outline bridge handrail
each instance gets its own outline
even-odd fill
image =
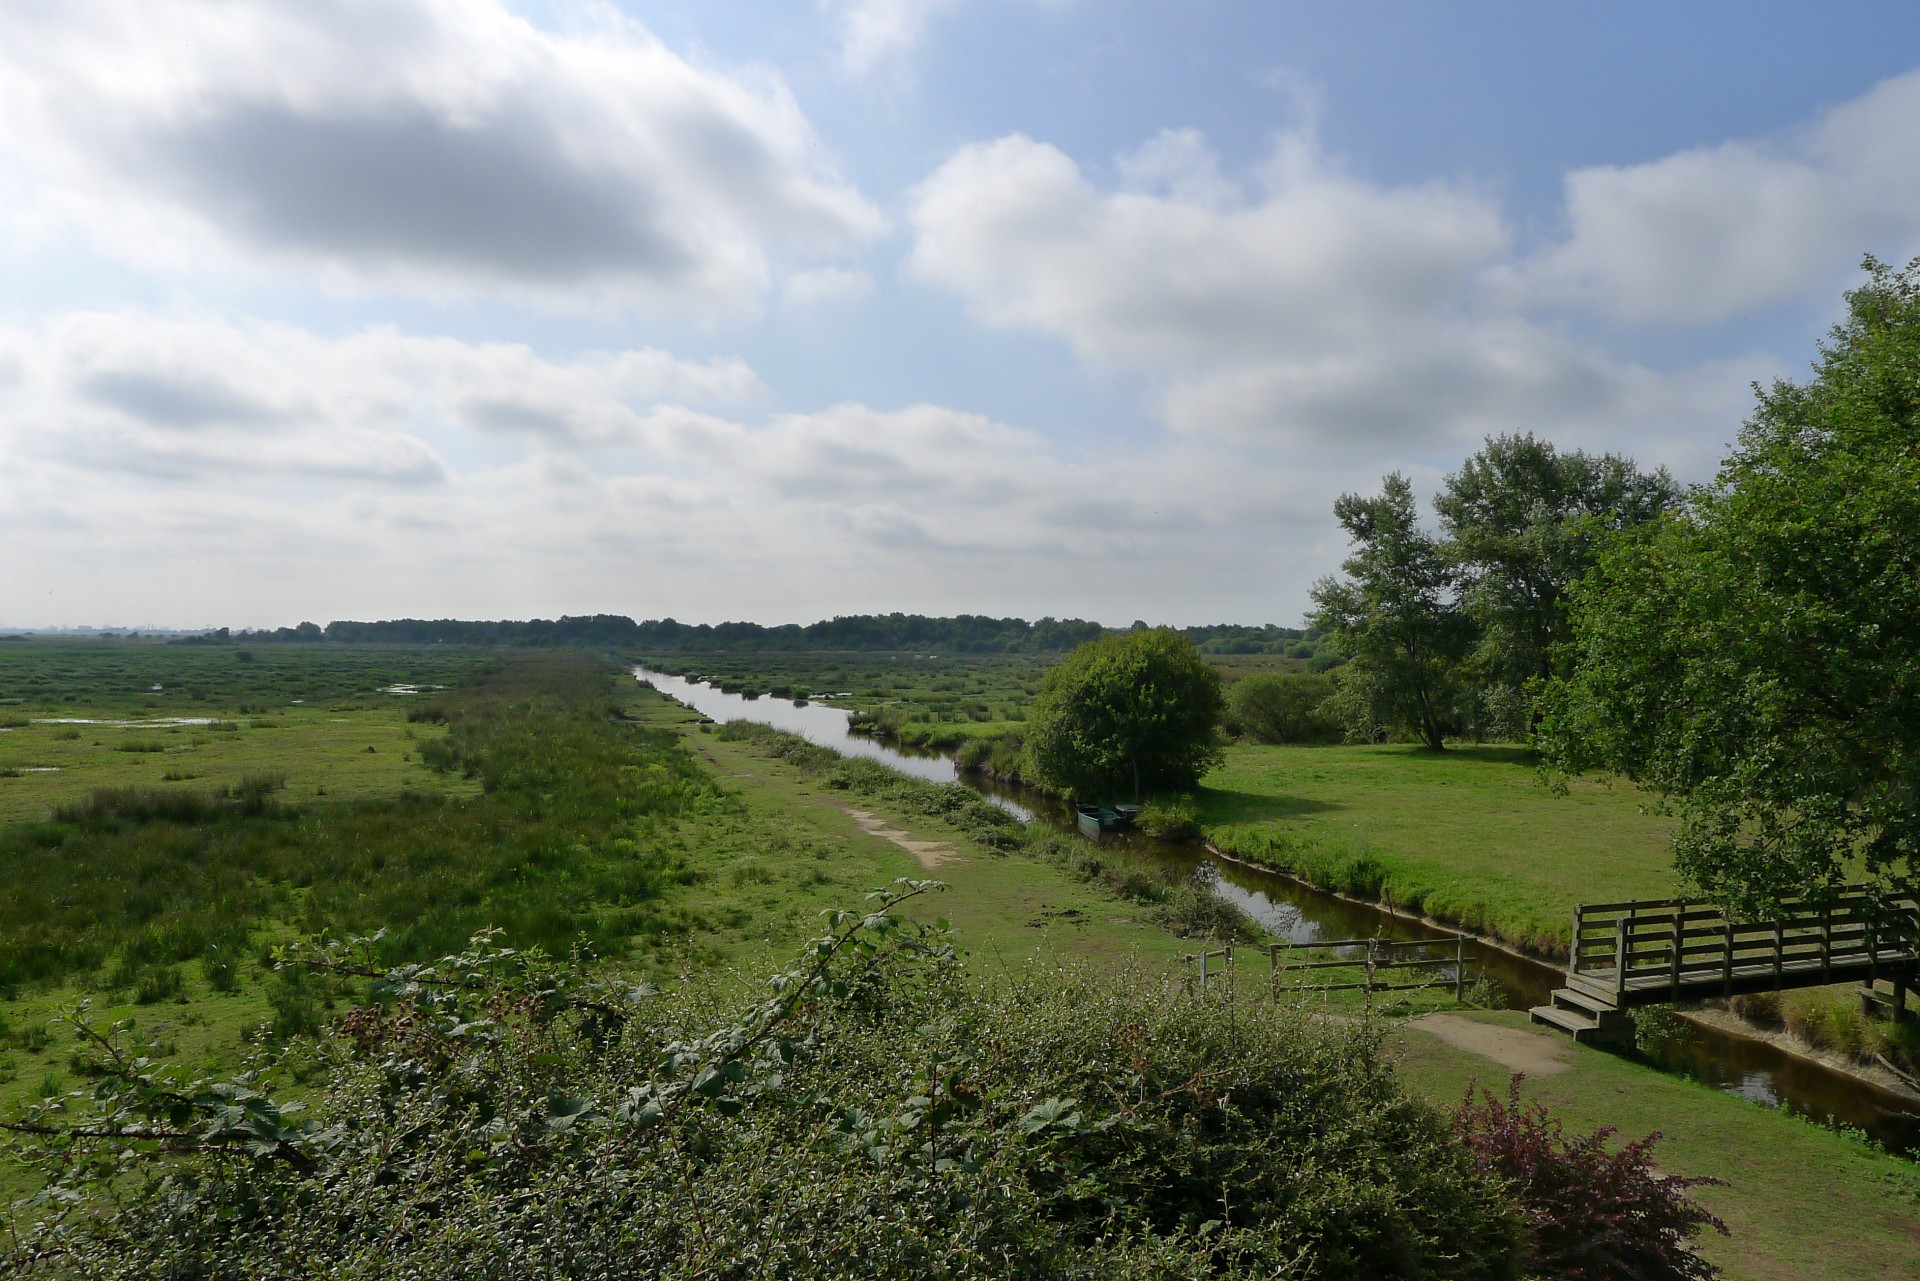
[[[1909,897],[1881,899],[1858,887],[1848,887],[1823,903],[1788,899],[1776,920],[1738,922],[1718,906],[1695,899],[1648,900],[1628,903],[1583,905],[1576,907],[1568,971],[1573,976],[1607,976],[1616,993],[1624,994],[1630,986],[1670,986],[1677,999],[1683,986],[1716,976],[1730,994],[1738,969],[1771,966],[1776,985],[1787,970],[1830,975],[1834,967],[1866,964],[1870,975],[1882,964],[1906,967],[1920,956],[1920,903]]]

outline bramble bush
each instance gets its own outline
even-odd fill
[[[270,1062],[229,1081],[183,1082],[75,1016],[95,1061],[86,1089],[36,1103],[10,1124],[13,1152],[38,1168],[46,1191],[16,1208],[11,1270],[92,1278],[420,1277],[1069,1277],[1508,1278],[1517,1275],[1522,1226],[1496,1175],[1476,1165],[1441,1113],[1401,1092],[1372,1023],[1322,1020],[1294,1008],[1238,1008],[1140,978],[1037,965],[990,984],[969,978],[941,933],[895,911],[933,886],[905,882],[864,913],[844,913],[755,999],[714,982],[667,995],[601,978],[579,956],[559,963],[486,940],[434,965],[381,969],[369,940],[288,957],[286,965],[367,983],[368,999],[310,1046],[329,1067],[308,1114],[279,1099]]]

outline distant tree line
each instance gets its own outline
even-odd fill
[[[651,652],[846,651],[898,652],[923,650],[968,654],[1065,652],[1110,633],[1101,624],[1087,620],[1044,617],[1036,621],[973,615],[934,617],[896,612],[883,615],[848,615],[810,624],[765,625],[747,622],[687,624],[671,618],[639,621],[620,615],[564,616],[556,620],[492,621],[398,619],[374,622],[344,621],[257,630],[220,629],[179,642],[191,644],[321,642],[414,645],[488,645],[625,649]],[[1286,654],[1306,660],[1320,651],[1316,633],[1278,626],[1210,625],[1177,629],[1205,654]]]
[[[216,631],[189,643],[300,643],[305,642],[607,648],[653,651],[886,651],[939,650],[958,653],[1062,652],[1106,633],[1100,624],[1083,620],[1044,618],[1037,621],[969,615],[941,618],[894,613],[844,616],[808,625],[735,622],[688,624],[671,618],[637,621],[622,615],[565,616],[555,619],[481,621],[401,619],[372,622],[344,621],[256,631]]]

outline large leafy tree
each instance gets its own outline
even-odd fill
[[[1811,380],[1758,390],[1757,407],[1713,485],[1692,493],[1685,513],[1613,542],[1570,594],[1575,669],[1549,688],[1542,742],[1563,766],[1616,769],[1675,798],[1682,815],[1675,851],[1681,870],[1734,905],[1757,911],[1790,894],[1816,893],[1864,873],[1889,890],[1914,891],[1920,868],[1920,259],[1898,273],[1868,258],[1866,283],[1847,296],[1848,313],[1823,346]]]
[[[1453,573],[1439,541],[1421,529],[1410,483],[1396,472],[1385,478],[1380,496],[1342,495],[1334,512],[1357,548],[1342,566],[1348,579],[1323,578],[1311,589],[1315,607],[1309,621],[1327,629],[1330,647],[1350,660],[1341,671],[1334,706],[1351,731],[1364,734],[1373,729],[1400,729],[1437,751],[1455,728],[1462,691],[1462,663],[1473,642],[1472,622],[1457,604]]]
[[[1516,690],[1552,674],[1553,649],[1567,638],[1565,596],[1568,586],[1592,564],[1598,543],[1612,532],[1651,519],[1678,506],[1681,491],[1663,467],[1646,473],[1626,456],[1560,450],[1530,434],[1492,437],[1447,480],[1434,502],[1446,538],[1445,553],[1459,572],[1462,601],[1480,629],[1476,663],[1485,681]]]
[[[1217,730],[1225,707],[1220,677],[1189,640],[1168,628],[1129,631],[1083,645],[1047,674],[1029,712],[1026,751],[1031,772],[1046,785],[1077,796],[1100,797],[1191,788],[1220,758]]]

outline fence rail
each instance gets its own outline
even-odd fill
[[[1616,1005],[1711,995],[1731,996],[1736,991],[1863,978],[1870,983],[1885,975],[1903,981],[1920,937],[1920,905],[1912,899],[1882,899],[1860,891],[1847,891],[1824,903],[1791,902],[1777,919],[1755,923],[1731,919],[1716,905],[1687,899],[1584,905],[1575,909],[1568,982],[1590,992],[1611,994]]]
[[[1250,946],[1240,950],[1262,953],[1268,962],[1267,987],[1269,997],[1276,1000],[1282,991],[1364,991],[1370,999],[1373,993],[1422,990],[1451,986],[1456,1000],[1463,1000],[1473,962],[1467,955],[1465,937],[1434,940],[1352,939],[1296,943],[1284,942]],[[1236,948],[1231,945],[1185,956],[1190,978],[1203,991],[1209,982],[1234,983]],[[1283,983],[1288,976],[1336,970],[1361,971],[1358,981]],[[1324,953],[1341,949],[1358,955],[1320,959],[1292,960],[1294,954]],[[1407,974],[1426,976],[1412,981],[1395,981]]]

